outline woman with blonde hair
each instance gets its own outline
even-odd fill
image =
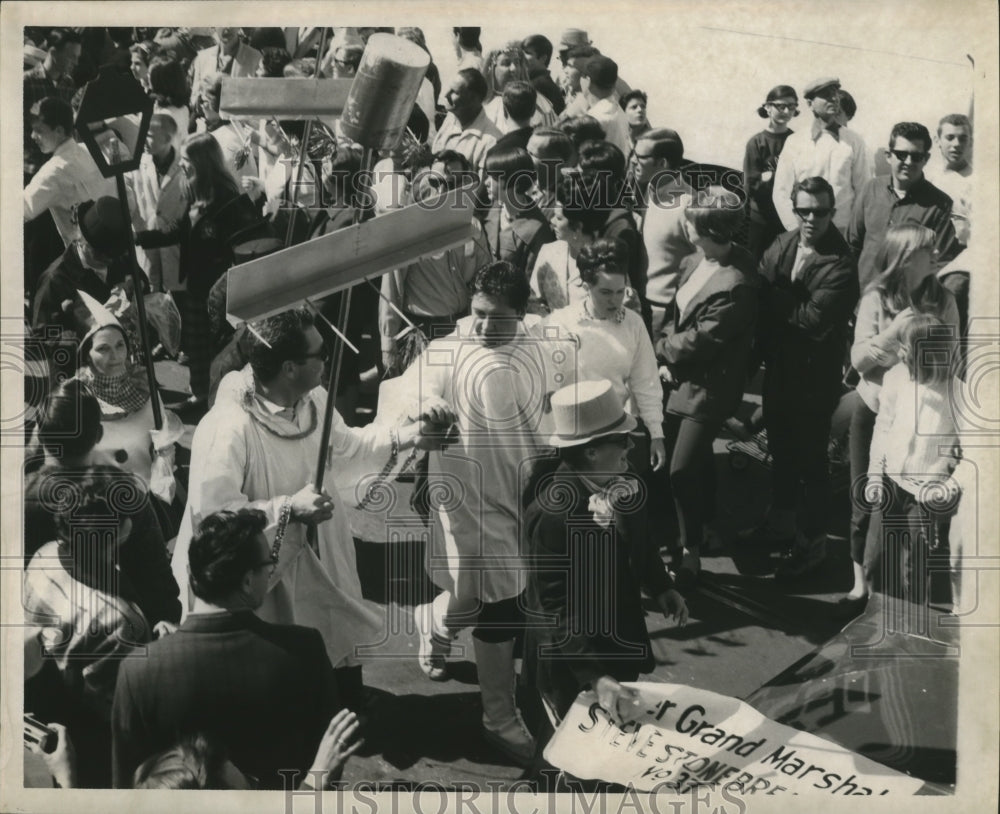
[[[849,439],[851,481],[853,498],[850,531],[850,546],[854,572],[854,587],[839,601],[844,616],[849,617],[862,612],[869,593],[864,574],[865,546],[871,512],[864,499],[872,438],[879,407],[879,397],[883,376],[900,361],[900,343],[904,328],[916,314],[936,317],[957,334],[959,321],[958,309],[952,294],[941,285],[934,272],[936,235],[933,231],[916,223],[906,222],[890,228],[876,256],[876,277],[863,293],[858,308],[853,345],[850,352],[851,364],[860,376],[856,391],[847,398],[853,399]]]
[[[483,74],[487,81],[488,93],[483,107],[488,117],[503,134],[518,128],[508,117],[503,106],[503,89],[509,81],[519,80],[530,83],[529,71],[525,55],[520,42],[512,40],[501,48],[492,50],[487,57],[483,70]],[[556,114],[550,102],[542,95],[538,93],[535,112],[530,121],[530,127],[548,127],[555,124]]]

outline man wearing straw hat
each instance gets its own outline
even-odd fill
[[[593,689],[600,703],[617,721],[627,717],[627,707],[635,702],[637,693],[621,684],[655,668],[641,601],[640,584],[655,601],[665,616],[685,625],[688,613],[684,599],[677,591],[656,550],[646,539],[645,492],[639,481],[625,477],[636,419],[624,412],[609,380],[581,381],[556,391],[550,398],[555,431],[548,442],[558,450],[560,463],[556,471],[538,478],[524,519],[523,533],[530,564],[526,606],[540,618],[555,619],[547,626],[529,625],[526,630],[525,675],[539,690],[553,725],[566,714],[580,690]]]

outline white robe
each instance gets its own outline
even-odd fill
[[[471,333],[473,317],[465,317],[451,335],[432,341],[404,375],[402,391],[446,400],[458,414],[459,442],[430,454],[428,478],[434,526],[426,566],[431,581],[457,598],[479,598],[491,603],[516,596],[523,588],[524,563],[521,556],[520,535],[521,496],[534,463],[544,452],[548,423],[546,394],[553,390],[550,359],[551,343],[531,337],[522,327],[514,341],[494,348],[484,347]]]
[[[220,384],[215,405],[198,426],[193,437],[188,501],[171,564],[180,589],[186,617],[190,601],[187,573],[188,549],[193,531],[205,516],[220,510],[259,509],[267,515],[266,536],[273,541],[283,500],[314,480],[327,391],[319,386],[296,405],[296,423],[274,415],[269,425],[285,435],[296,435],[309,427],[313,403],[317,418],[315,430],[301,439],[281,437],[262,425],[242,404],[243,393],[252,376],[247,368],[227,375]],[[363,599],[356,564],[356,556],[344,502],[335,489],[355,486],[364,476],[378,473],[389,457],[391,442],[388,428],[373,425],[360,429],[348,427],[335,411],[325,486],[336,502],[332,518],[318,526],[318,556],[306,542],[306,525],[289,521],[265,602],[257,611],[259,617],[273,623],[302,625],[319,629],[334,667],[355,662],[355,647],[380,643],[385,628],[382,608]]]

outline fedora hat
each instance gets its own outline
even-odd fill
[[[616,395],[610,381],[606,380],[581,381],[562,388],[552,395],[551,402],[555,431],[548,443],[556,447],[567,447],[578,446],[604,436],[628,433],[637,427],[636,419],[624,411],[620,398]]]
[[[103,255],[112,259],[123,255],[128,249],[128,230],[132,227],[123,218],[118,198],[105,196],[95,201],[86,201],[78,206],[77,213],[80,232],[88,244]]]

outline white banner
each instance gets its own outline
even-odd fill
[[[581,693],[544,751],[546,761],[580,779],[597,779],[632,787],[639,791],[687,792],[699,786],[713,785],[741,794],[854,796],[913,795],[925,784],[922,780],[897,772],[830,741],[775,722],[738,699],[681,685],[639,682],[627,685],[641,692],[634,719],[618,727],[597,702],[594,692]]]

